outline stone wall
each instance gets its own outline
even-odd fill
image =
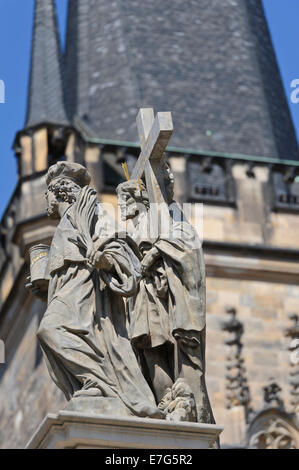
[[[9,300],[5,317],[1,324],[1,336],[4,340],[5,346],[5,364],[0,366],[0,448],[24,448],[31,436],[47,413],[56,411],[64,406],[65,398],[50,378],[37,341],[36,334],[41,317],[45,310],[47,304],[35,299],[24,290],[25,278],[21,277],[18,284],[14,286],[14,296]]]
[[[226,408],[227,381],[225,377],[227,373],[226,367],[227,363],[226,355],[229,346],[225,345],[226,334],[222,329],[222,325],[226,320],[226,307],[235,306],[237,313],[237,317],[244,327],[244,333],[242,338],[243,348],[242,354],[244,359],[245,373],[249,387],[252,409],[257,412],[263,405],[263,388],[270,377],[274,377],[283,389],[282,397],[285,403],[286,407],[290,409],[288,379],[290,354],[288,350],[288,342],[284,336],[284,331],[288,324],[288,314],[297,309],[299,294],[299,286],[295,285],[233,279],[213,278],[207,277],[207,383],[216,422],[225,426],[221,441],[224,444],[240,444],[241,442],[233,442],[233,430],[231,420],[231,410]]]

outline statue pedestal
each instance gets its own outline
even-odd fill
[[[208,449],[222,432],[223,427],[217,425],[181,422],[172,422],[160,420],[129,417],[110,417],[103,415],[95,415],[70,411],[61,411],[57,414],[48,414],[43,421],[27,445],[27,449],[63,449],[67,448],[78,449],[103,449]]]

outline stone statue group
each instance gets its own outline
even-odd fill
[[[89,186],[90,176],[84,167],[77,163],[59,162],[50,167],[46,177],[47,189],[46,195],[48,216],[59,220],[51,246],[41,254],[31,259],[31,282],[27,285],[37,297],[47,297],[47,307],[37,334],[51,378],[64,393],[72,410],[90,411],[94,413],[210,423],[214,422],[205,383],[205,270],[201,246],[194,229],[184,217],[173,222],[171,238],[159,233],[155,239],[145,238],[143,228],[149,221],[149,200],[146,185],[142,180],[128,180],[117,187],[118,202],[123,220],[132,219],[132,231],[107,230],[106,214],[97,199],[96,192]],[[165,164],[164,175],[169,210],[181,210],[173,198],[173,176]],[[35,282],[32,273],[39,263],[47,259],[43,282]]]

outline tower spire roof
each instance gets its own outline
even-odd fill
[[[31,68],[28,95],[27,114],[25,127],[30,128],[42,123],[46,123],[62,125],[69,125],[65,110],[64,101],[62,71],[62,56],[58,30],[57,18],[54,0],[35,0],[35,11],[33,33],[33,39],[31,55]]]
[[[142,2],[131,0],[109,2],[105,0],[70,0],[69,4],[65,70],[68,116],[72,119],[77,116],[101,139],[137,142],[138,137],[134,120],[139,108],[150,107],[161,110],[171,110],[175,127],[175,132],[171,141],[172,146],[200,151],[259,156],[270,158],[299,160],[298,144],[261,0],[227,0],[221,1],[185,0],[186,8],[182,9],[182,0],[149,0]]]

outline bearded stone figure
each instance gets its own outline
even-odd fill
[[[154,396],[140,369],[129,339],[123,297],[136,296],[140,274],[140,266],[136,244],[129,236],[120,238],[117,233],[107,234],[103,212],[97,200],[95,191],[89,187],[90,177],[85,167],[75,163],[60,162],[50,168],[46,177],[47,189],[46,197],[48,215],[59,221],[49,252],[45,277],[48,281],[48,305],[38,331],[38,337],[51,378],[64,393],[69,402],[68,409],[115,415],[128,415],[142,417],[163,418],[164,414],[156,405]],[[36,295],[42,296],[41,287],[32,280],[29,286]],[[37,256],[30,264],[38,263],[41,256]]]
[[[143,275],[139,282],[138,292],[126,302],[130,326],[130,337],[144,375],[150,385],[160,409],[166,413],[167,419],[215,423],[209,400],[205,382],[205,333],[206,329],[205,310],[205,268],[201,245],[195,230],[185,218],[180,207],[173,199],[173,176],[168,168],[165,168],[164,177],[168,201],[168,208],[172,217],[171,233],[167,235],[160,234],[154,239],[148,237],[149,201],[145,185],[140,181],[130,180],[118,186],[117,191],[122,220],[132,220],[134,226],[132,233],[139,249]]]

